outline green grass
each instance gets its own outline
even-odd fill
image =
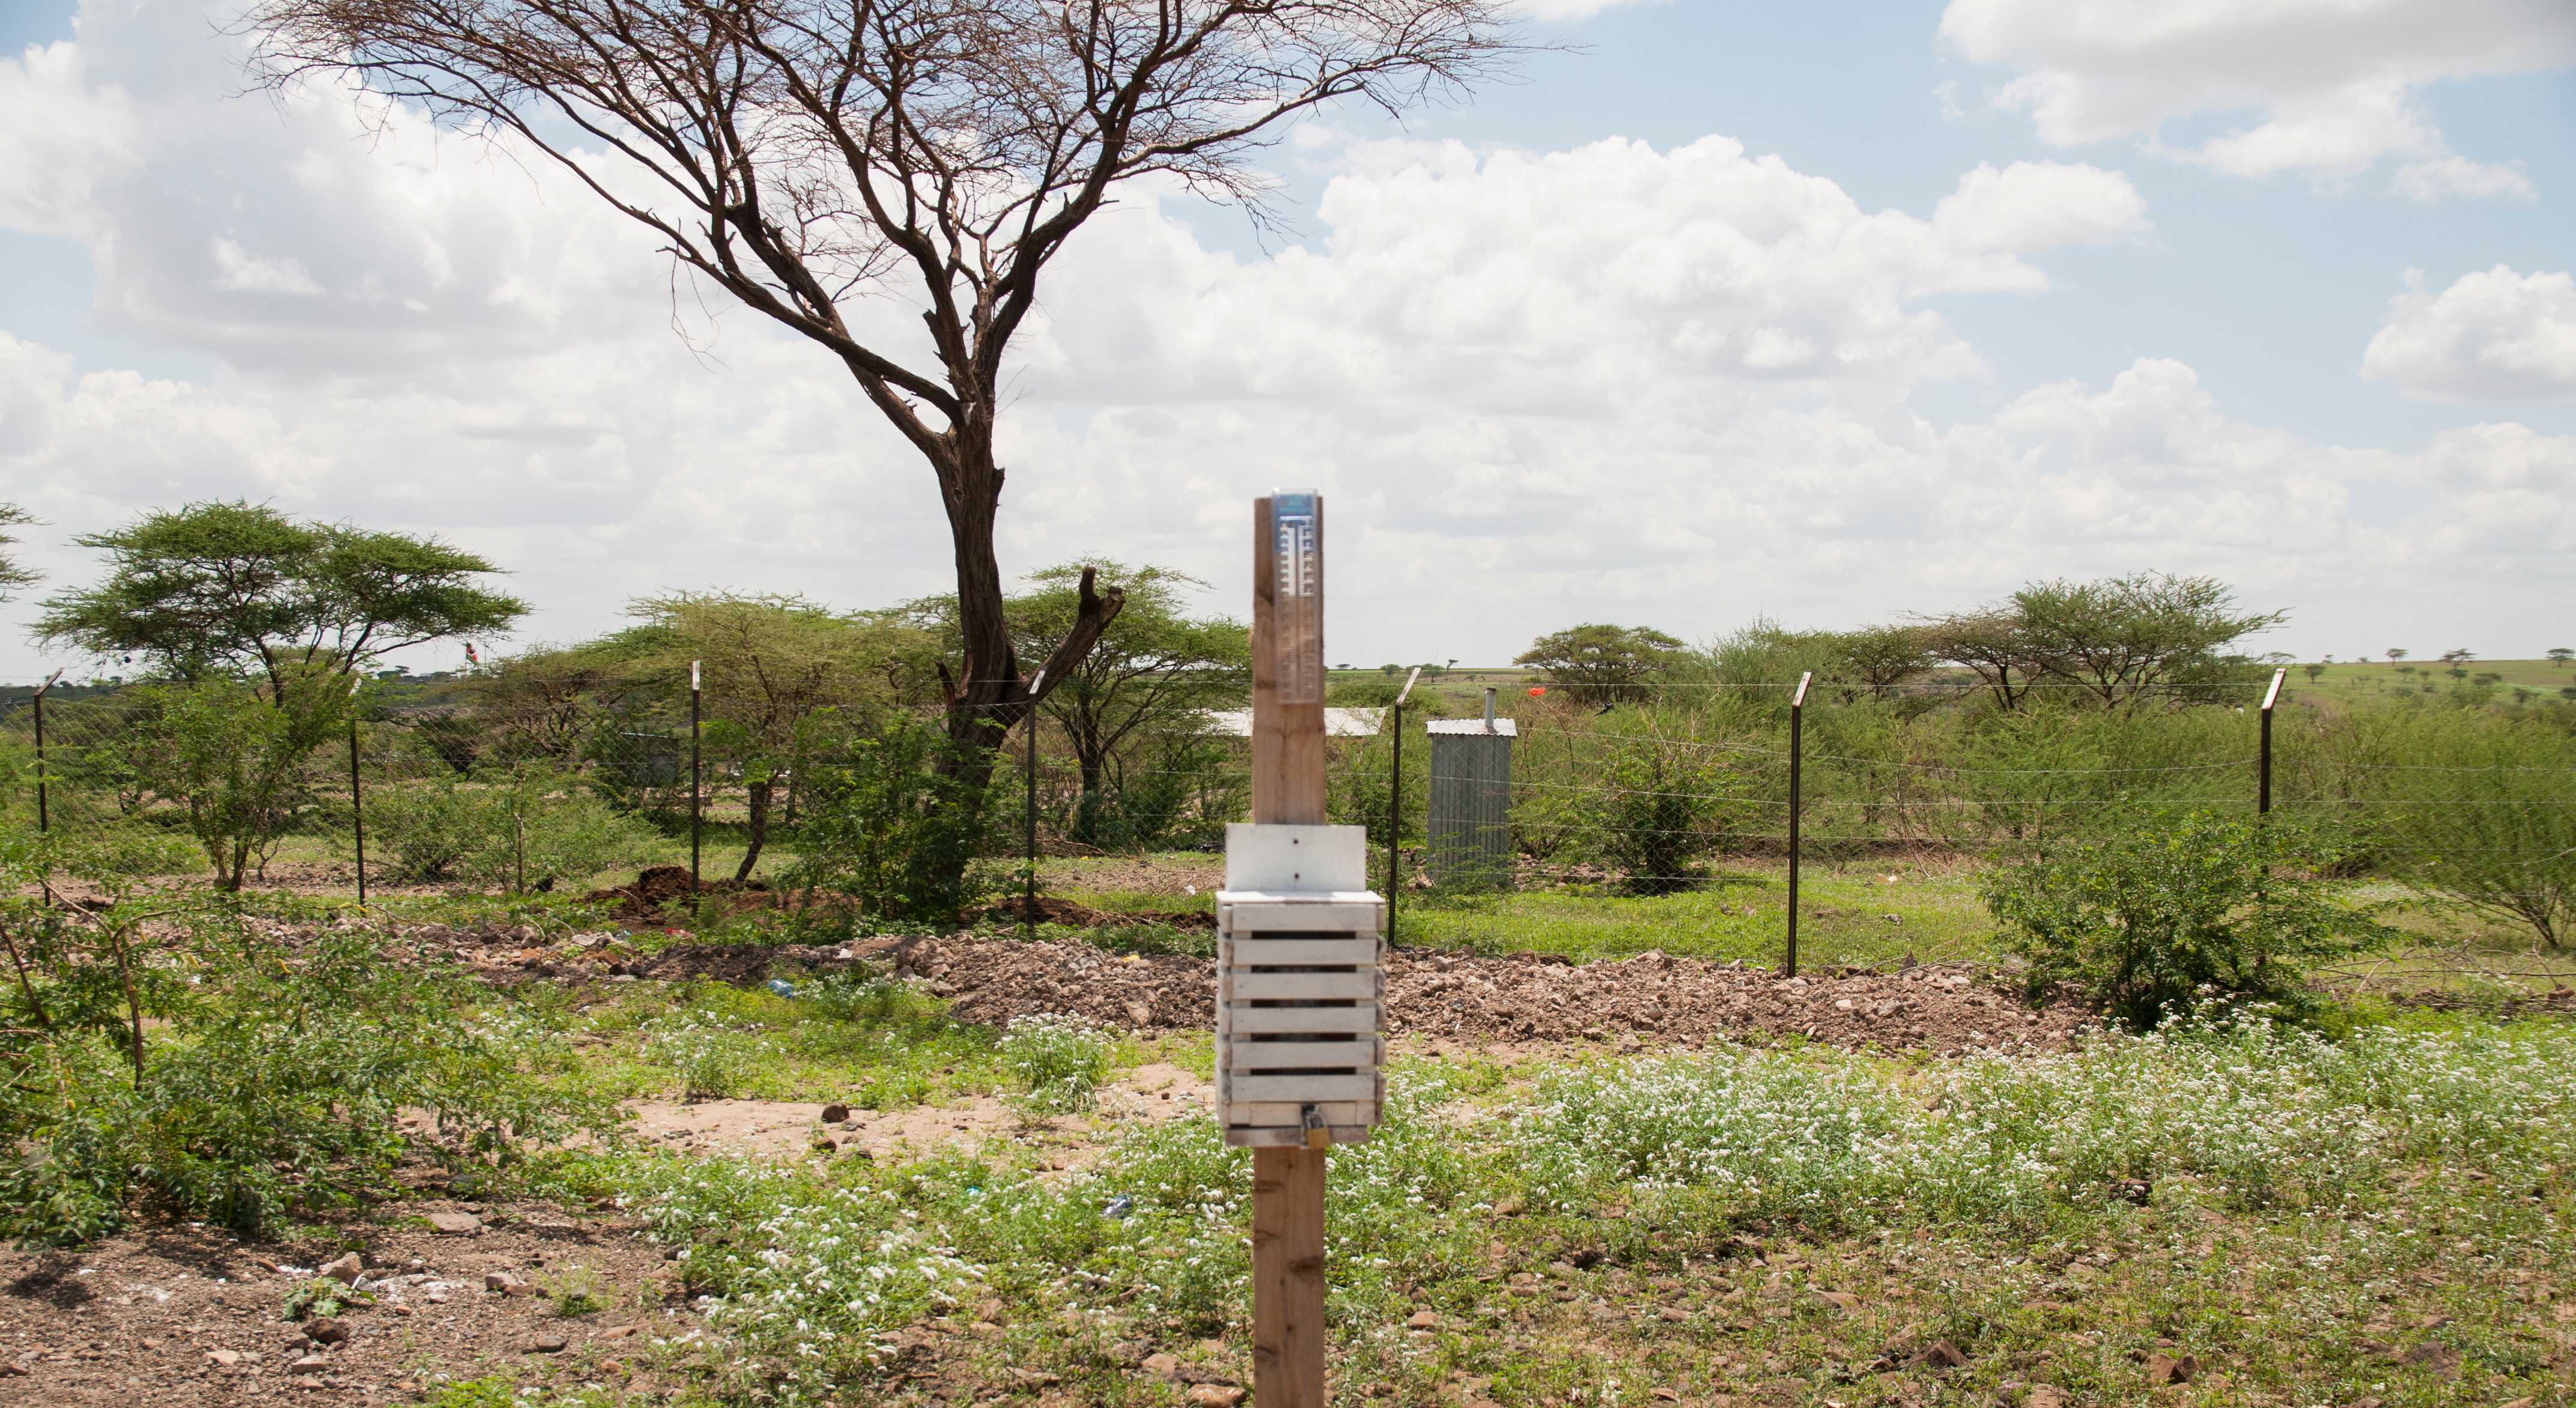
[[[1408,894],[1398,908],[1399,941],[1409,944],[1493,953],[1523,951],[1564,954],[1581,960],[1624,957],[1649,950],[1720,961],[1778,964],[1785,941],[1787,892],[1785,864],[1732,866],[1697,889],[1661,896],[1624,896],[1609,887],[1568,887],[1487,895]],[[1910,953],[1922,961],[1989,957],[1993,927],[1977,897],[1974,872],[1964,867],[1929,867],[1894,862],[1883,866],[1807,865],[1801,874],[1800,939],[1802,965],[1894,966]]]
[[[602,1087],[622,1097],[735,1098],[787,1101],[840,1101],[871,1110],[896,1110],[997,1092],[1010,1084],[992,1030],[948,1021],[939,1002],[906,985],[828,979],[794,982],[795,997],[781,997],[763,988],[738,989],[719,983],[637,984],[570,1018],[590,1044],[584,1054]]]
[[[2435,658],[2411,659],[2392,665],[2383,658],[2375,663],[2341,662],[2324,666],[2321,674],[2311,681],[2305,666],[2291,666],[2284,696],[2310,692],[2334,698],[2363,699],[2406,693],[2422,694],[2428,684],[2439,695],[2466,681],[2456,680],[2449,672],[2453,667]],[[2561,698],[2561,691],[2576,687],[2576,666],[2557,665],[2544,659],[2522,660],[2475,660],[2464,663],[2470,682],[2483,675],[2501,676],[2497,689],[2508,699],[2514,689],[2530,690],[2538,698]]]
[[[2576,1288],[2576,1032],[2562,1024],[2444,1021],[2360,1028],[2342,1042],[2264,1031],[2113,1040],[2071,1056],[1946,1063],[1819,1051],[1748,1050],[1449,1079],[1406,1068],[1377,1139],[1332,1155],[1330,1359],[1342,1402],[1652,1405],[1658,1396],[1823,1408],[2025,1401],[2036,1384],[2072,1403],[2149,1401],[2148,1356],[2194,1356],[2199,1374],[2152,1400],[2193,1405],[2567,1403],[2576,1338],[2554,1312]],[[1136,1128],[1089,1168],[1053,1175],[1028,1151],[999,1146],[900,1165],[809,1167],[624,1155],[584,1160],[565,1191],[611,1192],[682,1255],[689,1291],[714,1297],[706,1386],[721,1399],[865,1403],[1027,1392],[1017,1370],[1055,1375],[1070,1402],[1163,1405],[1174,1392],[1131,1367],[1158,1350],[1248,1382],[1247,1163],[1202,1120]],[[1957,1365],[1917,1357],[1946,1344]]]

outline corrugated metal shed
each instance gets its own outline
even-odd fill
[[[1509,880],[1512,857],[1509,811],[1511,800],[1511,751],[1517,730],[1510,718],[1430,721],[1425,727],[1431,741],[1426,864],[1436,884],[1497,888]]]

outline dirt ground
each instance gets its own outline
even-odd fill
[[[1159,1062],[1140,1066],[1099,1089],[1096,1116],[1064,1115],[1032,1123],[998,1097],[982,1096],[944,1105],[881,1112],[846,1106],[741,1099],[631,1102],[634,1135],[688,1152],[791,1157],[817,1152],[817,1140],[828,1140],[836,1152],[891,1159],[950,1143],[972,1143],[999,1136],[1078,1147],[1101,1130],[1127,1120],[1173,1118],[1213,1107],[1214,1085],[1179,1067]]]
[[[1398,951],[1387,956],[1387,1017],[1389,1034],[1483,1038],[1516,1042],[1594,1041],[1687,1044],[1718,1036],[1800,1037],[1847,1047],[1926,1048],[1951,1056],[1973,1050],[2059,1049],[2093,1020],[2073,1002],[2032,1006],[1973,966],[1923,965],[1896,972],[1819,973],[1783,980],[1766,969],[1651,953],[1578,965],[1555,955],[1478,956],[1444,952]],[[533,932],[412,934],[496,982],[712,978],[733,983],[865,965],[923,981],[961,1020],[998,1025],[1020,1016],[1057,1012],[1138,1031],[1207,1029],[1213,1022],[1212,964],[1206,958],[1112,954],[1088,945],[975,937],[876,939],[845,946],[674,945],[644,956],[610,935],[577,935],[563,944],[541,944]]]
[[[626,1223],[551,1208],[408,1201],[382,1224],[349,1229],[364,1242],[358,1288],[373,1299],[327,1322],[284,1319],[286,1298],[345,1250],[333,1245],[248,1245],[201,1225],[154,1225],[71,1252],[0,1251],[0,1403],[168,1408],[289,1401],[367,1405],[413,1401],[437,1380],[538,1365],[560,1382],[653,1387],[650,1341],[689,1334],[695,1326],[664,1255]],[[433,1231],[422,1220],[433,1214],[459,1231]]]
[[[2093,1019],[2073,1003],[2034,1008],[1961,968],[1919,966],[1899,973],[1822,974],[1782,980],[1768,970],[1651,954],[1578,966],[1553,956],[1396,952],[1386,966],[1389,1034],[1547,1041],[1685,1042],[1726,1035],[1798,1036],[1842,1046],[1929,1047],[1948,1055],[1975,1049],[2061,1048]],[[1206,959],[1111,955],[1079,945],[959,938],[911,941],[890,953],[900,968],[927,981],[961,1019],[995,1024],[1038,1012],[1070,1013],[1111,1025],[1150,1029],[1199,1029],[1213,1024],[1212,967]]]

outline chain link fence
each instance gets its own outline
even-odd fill
[[[2354,709],[2288,695],[2274,712],[2268,762],[2259,694],[2242,690],[2082,707],[2034,692],[2009,711],[1942,694],[1887,698],[1816,691],[1793,709],[1794,683],[1728,687],[1514,687],[1502,711],[1514,734],[1495,818],[1506,866],[1469,874],[1432,846],[1445,754],[1423,730],[1433,716],[1477,716],[1472,694],[1436,690],[1330,747],[1330,819],[1370,828],[1372,883],[1398,892],[1402,941],[1586,948],[1606,952],[1655,947],[1790,963],[1827,968],[1994,956],[1979,885],[1994,864],[2194,812],[2277,817],[2338,838],[2340,879],[2354,903],[2385,905],[2413,942],[2346,975],[2360,981],[2483,974],[2526,986],[2576,975],[2560,951],[2576,921],[2576,743],[2565,729],[2506,710],[2419,706]],[[833,780],[867,764],[871,733],[843,719],[788,732],[793,747],[760,747],[729,726],[693,725],[689,690],[679,681],[607,697],[513,698],[461,688],[382,704],[296,761],[276,835],[248,880],[331,894],[370,888],[502,893],[612,885],[651,865],[689,866],[709,881],[790,879]],[[1015,726],[995,757],[974,862],[999,893],[1116,894],[1136,881],[1098,878],[1083,858],[1178,856],[1189,894],[1163,897],[1166,911],[1187,909],[1213,887],[1225,825],[1249,813],[1248,743],[1211,718],[1142,732],[1085,759],[1059,725]],[[154,787],[142,691],[84,691],[0,702],[0,735],[20,816],[61,834],[149,825],[185,837],[190,801]],[[911,718],[935,732],[936,709]]]

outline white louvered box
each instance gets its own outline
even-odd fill
[[[1382,1106],[1383,899],[1366,887],[1365,832],[1361,827],[1236,824],[1227,829],[1227,887],[1219,894],[1216,1045],[1220,1112],[1230,1146],[1310,1146],[1366,1140]]]

